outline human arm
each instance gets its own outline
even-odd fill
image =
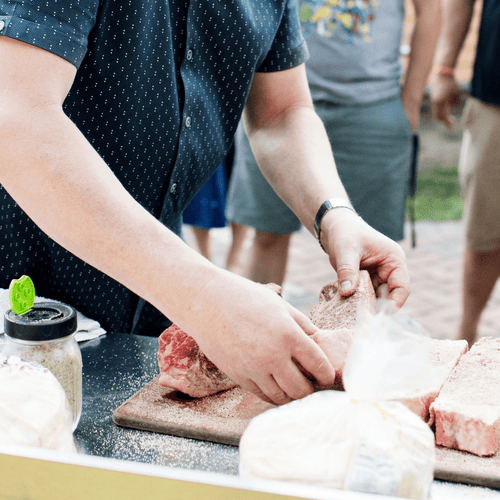
[[[53,239],[82,259],[118,281],[155,306],[196,340],[207,357],[236,382],[264,398],[280,403],[312,393],[312,385],[299,373],[295,360],[325,386],[334,382],[334,370],[319,347],[307,336],[316,330],[310,321],[274,293],[257,284],[216,267],[193,250],[146,211],[127,192],[92,146],[63,112],[62,104],[75,76],[75,67],[58,56],[16,40],[0,37],[0,56],[4,69],[0,84],[0,146],[3,152],[0,167],[0,182],[38,226]]]
[[[463,44],[470,27],[474,5],[474,0],[443,0],[443,23],[436,51],[435,62],[436,67],[455,68]],[[454,121],[450,113],[450,109],[459,96],[459,88],[453,74],[440,74],[436,72],[430,79],[431,95],[436,119],[444,123],[449,130],[454,130]]]
[[[274,73],[257,73],[254,78],[244,115],[244,123],[254,155],[264,175],[283,200],[297,215],[307,229],[314,234],[313,227],[317,211],[324,201],[333,197],[348,198],[337,173],[331,147],[324,126],[315,112],[310,94],[304,64],[291,69]],[[401,247],[369,226],[351,210],[335,209],[327,212],[321,223],[321,240],[341,283],[348,282],[342,290],[343,295],[351,295],[359,283],[359,268],[369,270],[379,293],[389,287],[391,297],[400,308],[409,294],[409,283],[404,254]]]
[[[425,89],[432,66],[441,24],[441,4],[439,0],[413,0],[415,15],[415,24],[411,42],[411,49],[407,67],[405,80],[402,91],[402,101],[411,125],[415,131],[419,126],[421,105]]]

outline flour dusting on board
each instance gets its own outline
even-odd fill
[[[193,398],[174,390],[163,387],[159,384],[159,376],[148,384],[114,412],[113,418],[116,424],[120,425],[198,439],[208,440],[225,444],[237,445],[241,435],[251,419],[255,416],[276,406],[261,400],[253,394],[239,387],[204,398]]]

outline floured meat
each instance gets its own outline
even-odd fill
[[[315,325],[323,330],[312,336],[324,351],[336,370],[336,389],[343,389],[342,378],[342,371],[348,351],[352,342],[352,338],[358,314],[363,309],[375,314],[375,303],[376,297],[368,271],[360,271],[360,282],[356,293],[349,297],[341,297],[337,282],[325,286],[321,291],[319,303],[312,309],[310,318]],[[431,425],[429,407],[436,398],[445,380],[457,364],[460,358],[468,349],[467,341],[458,341],[429,339],[431,345],[429,353],[433,362],[438,369],[438,376],[432,387],[424,387],[419,391],[409,396],[402,397],[398,400]]]
[[[366,271],[361,271],[359,284],[355,293],[348,297],[342,297],[339,290],[338,282],[331,283],[325,286],[321,291],[319,298],[319,303],[311,309],[310,319],[318,328],[327,330],[350,329],[355,329],[358,312],[364,309],[375,314],[375,303],[376,297],[369,273]]]
[[[460,358],[468,351],[468,343],[464,340],[449,340],[429,339],[430,345],[429,353],[432,363],[437,367],[437,376],[433,384],[427,387],[423,387],[419,390],[411,395],[396,399],[422,418],[426,422],[431,426],[433,422],[430,413],[430,406],[437,397],[445,381],[459,362]]]
[[[435,423],[436,443],[446,447],[466,451],[481,456],[489,456],[495,454],[499,447],[500,408],[500,340],[486,336],[473,345],[470,351],[461,358],[457,366],[445,382],[439,395],[431,406],[431,410]]]
[[[201,352],[195,340],[175,325],[173,325],[162,333],[159,339],[159,348],[158,357],[160,372],[159,383],[164,386],[173,388],[195,398],[202,397],[235,387],[237,384],[221,371]]]

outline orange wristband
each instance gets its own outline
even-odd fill
[[[453,76],[454,72],[454,68],[453,67],[445,66],[439,66],[437,67],[436,68],[436,73],[442,76]]]

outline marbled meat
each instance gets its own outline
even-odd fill
[[[162,333],[159,339],[159,346],[158,357],[160,372],[159,385],[173,388],[194,398],[202,397],[235,387],[237,384],[221,371],[203,354],[195,340],[176,325],[173,325]]]
[[[158,357],[160,373],[159,383],[163,386],[175,389],[194,398],[199,398],[211,395],[234,387],[238,384],[233,381],[214,364],[206,356],[200,349],[195,339],[174,324],[160,335]],[[279,285],[271,284],[262,285],[281,296],[283,290]]]

